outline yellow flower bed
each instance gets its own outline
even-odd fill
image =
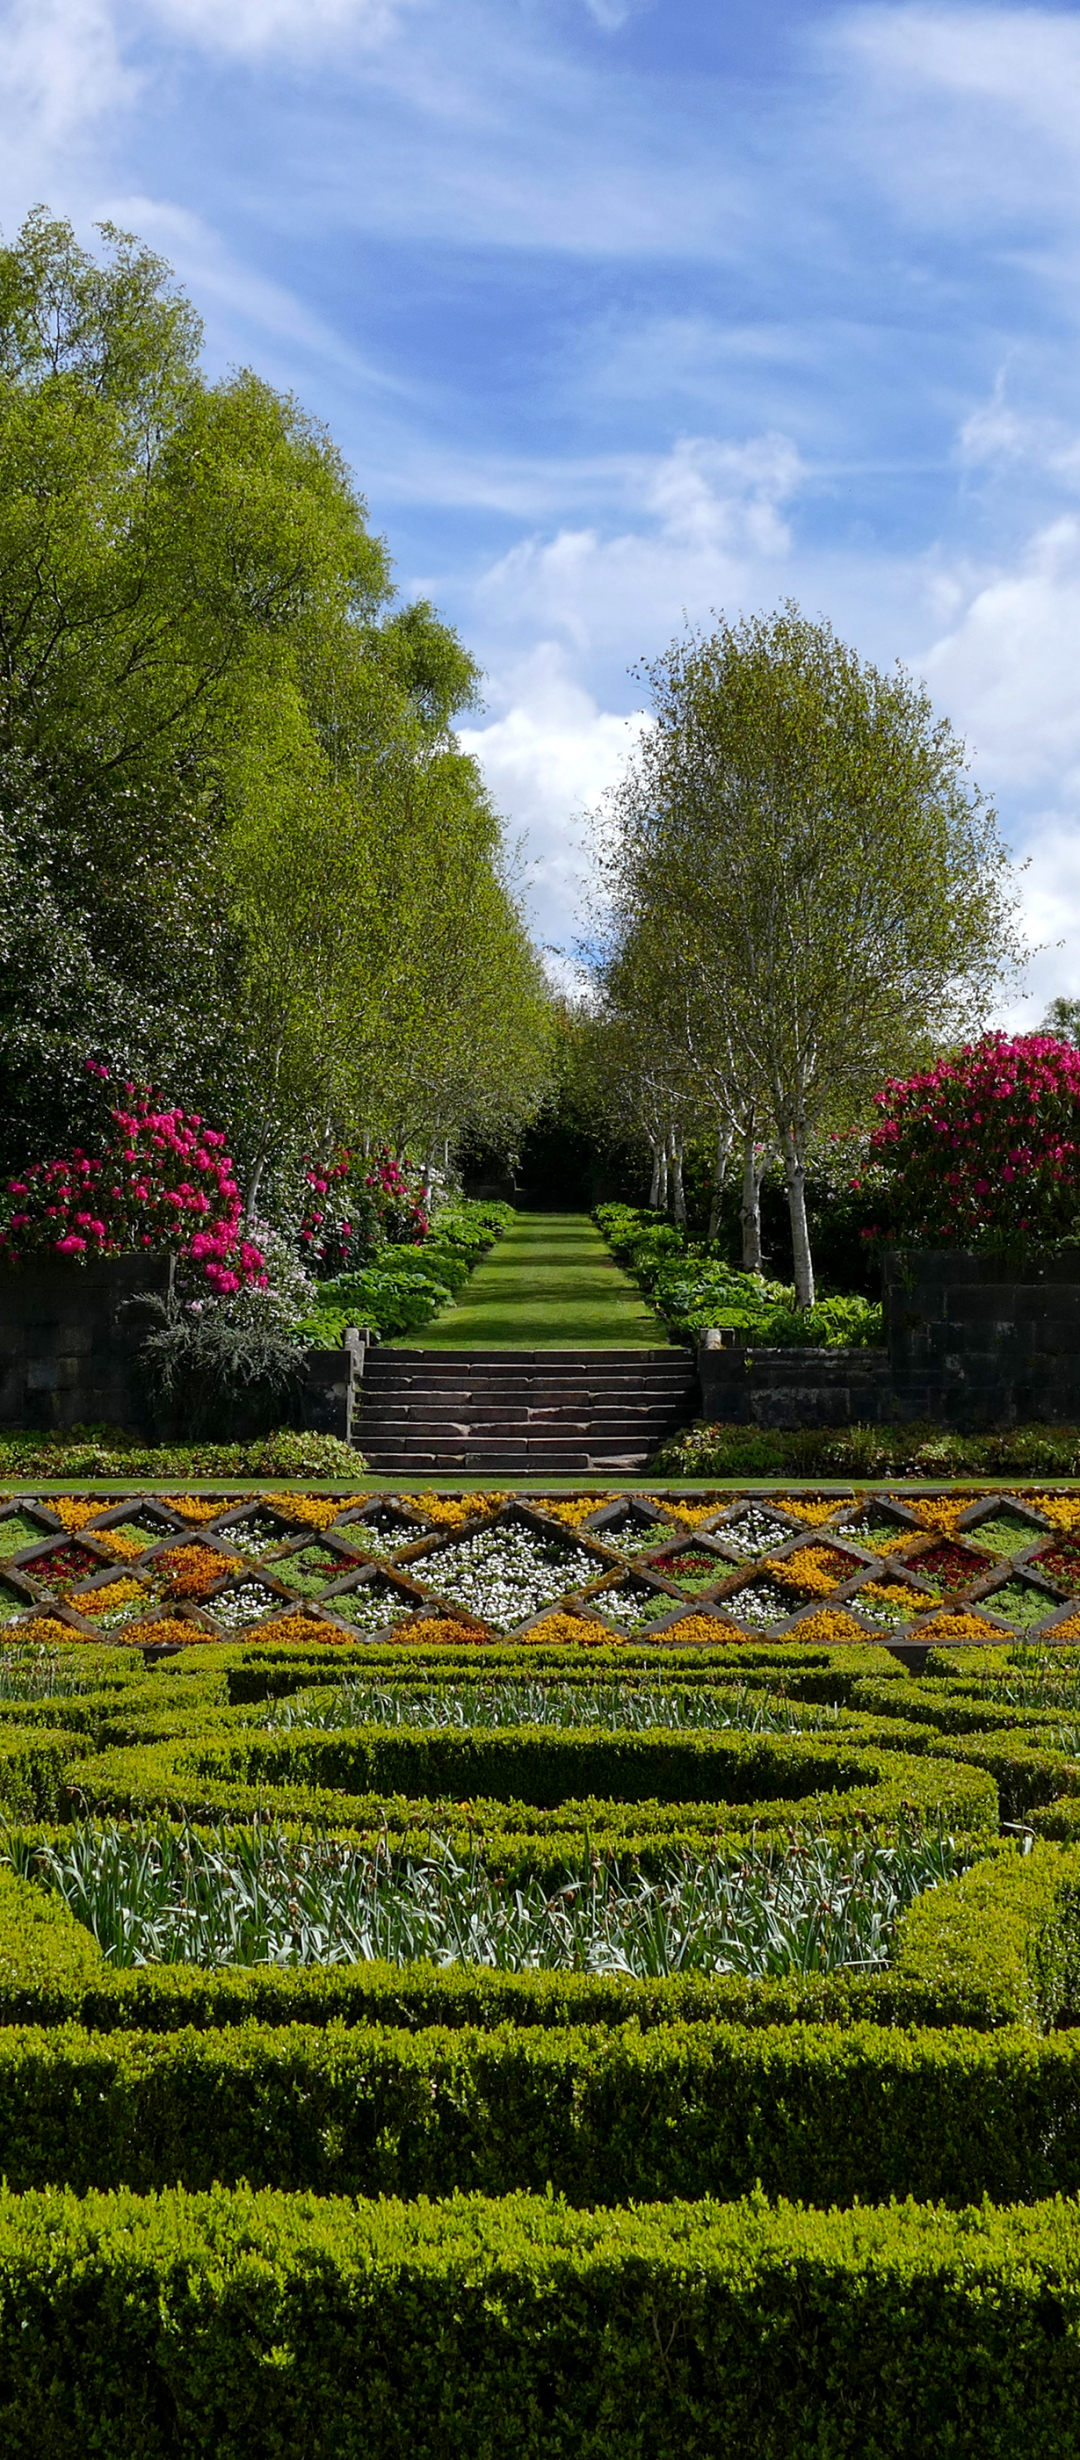
[[[775,1508],[812,1526],[819,1526],[833,1518],[838,1511],[851,1505],[854,1501],[854,1493],[845,1493],[829,1498],[806,1498],[786,1496],[775,1498]]]
[[[146,1600],[145,1584],[130,1578],[121,1578],[89,1593],[78,1600],[76,1610],[86,1618],[91,1620],[119,1609],[128,1604]]]
[[[21,1643],[26,1639],[36,1646],[54,1646],[85,1643],[84,1635],[72,1627],[47,1614],[40,1614],[18,1626],[11,1636]]]
[[[949,1538],[957,1537],[959,1520],[974,1504],[982,1499],[978,1494],[969,1494],[942,1498],[915,1498],[897,1495],[889,1499],[903,1504],[927,1531]]]
[[[68,1534],[76,1534],[98,1515],[108,1510],[110,1506],[110,1500],[107,1496],[95,1498],[57,1497],[43,1498],[45,1508],[57,1516]]]
[[[613,1494],[596,1494],[572,1498],[525,1497],[524,1499],[546,1515],[573,1530],[577,1530],[592,1515],[619,1499]]]
[[[1054,1626],[1051,1637],[1054,1644],[1065,1640],[1069,1641],[1080,1640],[1080,1612],[1073,1614],[1065,1621]]]
[[[653,1495],[645,1499],[669,1514],[687,1529],[692,1531],[698,1528],[706,1521],[712,1519],[725,1508],[725,1500],[712,1499],[706,1502],[695,1504],[683,1499],[677,1500],[665,1496]],[[738,1498],[733,1494],[730,1500],[734,1502]]]
[[[251,1500],[250,1496],[218,1497],[164,1494],[159,1499],[171,1510],[185,1520],[198,1524],[209,1522],[222,1514]]]
[[[556,1612],[545,1617],[541,1623],[518,1635],[515,1645],[528,1646],[557,1646],[617,1648],[627,1645],[623,1635],[609,1630],[599,1623],[567,1612]]]
[[[466,1621],[462,1618],[449,1616],[431,1616],[408,1624],[395,1631],[394,1648],[403,1645],[463,1644],[488,1646],[505,1645],[499,1635],[489,1632],[484,1626]]]
[[[244,1645],[261,1642],[301,1643],[308,1646],[315,1642],[335,1646],[346,1645],[352,1636],[340,1628],[298,1608],[266,1620],[242,1634]]]
[[[781,1560],[769,1560],[764,1567],[765,1571],[784,1586],[805,1591],[812,1595],[824,1596],[834,1591],[846,1576],[853,1577],[856,1567],[852,1565],[850,1574],[839,1573],[831,1550],[821,1547],[799,1547],[795,1553]]]
[[[973,1612],[958,1612],[939,1615],[929,1622],[919,1626],[917,1637],[920,1643],[929,1642],[933,1645],[947,1645],[951,1642],[970,1641],[999,1637],[997,1628]]]
[[[858,1593],[860,1599],[867,1598],[879,1603],[905,1605],[912,1617],[928,1602],[918,1593],[905,1584],[884,1580],[866,1582]]]
[[[790,1639],[828,1647],[853,1643],[867,1646],[867,1633],[846,1611],[836,1608],[822,1608],[807,1616],[786,1636]]]
[[[217,1633],[185,1617],[163,1616],[155,1620],[144,1620],[126,1625],[113,1638],[116,1645],[145,1647],[149,1645],[176,1644],[184,1645],[218,1643],[219,1637]]]
[[[154,1541],[147,1531],[134,1536],[127,1530],[119,1527],[94,1532],[95,1541],[118,1561],[134,1561],[144,1554]]]
[[[360,1508],[370,1500],[366,1493],[336,1498],[316,1496],[299,1493],[278,1494],[266,1493],[260,1497],[261,1503],[303,1526],[307,1526],[322,1534],[346,1511]]]
[[[414,1510],[442,1529],[452,1530],[482,1516],[491,1516],[498,1512],[509,1498],[505,1493],[463,1495],[459,1497],[443,1497],[435,1495],[402,1495],[399,1499],[403,1506]]]
[[[691,1613],[669,1626],[664,1638],[666,1643],[687,1644],[706,1647],[715,1647],[732,1641],[746,1646],[747,1634],[728,1622],[698,1614]]]
[[[1069,1533],[1080,1527],[1080,1495],[1050,1495],[1038,1492],[1026,1492],[1023,1497],[1024,1501],[1044,1515],[1054,1528],[1064,1533]]]

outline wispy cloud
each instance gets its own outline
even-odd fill
[[[421,0],[233,0],[224,8],[218,0],[150,0],[155,14],[167,29],[211,52],[251,58],[277,53],[302,54],[309,62],[313,51],[345,40],[364,49],[384,44],[401,20]]]

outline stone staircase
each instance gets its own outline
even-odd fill
[[[659,1445],[693,1417],[699,1405],[698,1377],[692,1354],[680,1348],[453,1352],[375,1348],[366,1351],[361,1404],[353,1435],[372,1470],[382,1473],[635,1473],[644,1467]]]

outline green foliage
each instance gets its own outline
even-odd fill
[[[386,1340],[417,1329],[452,1303],[482,1255],[515,1217],[509,1204],[461,1199],[437,1212],[430,1237],[420,1245],[383,1247],[374,1263],[358,1271],[344,1273],[319,1283],[315,1308],[300,1329],[315,1346],[336,1346],[349,1326],[369,1327]]]
[[[700,1424],[669,1440],[657,1455],[653,1474],[669,1479],[721,1480],[745,1477],[817,1477],[880,1480],[894,1478],[994,1478],[1007,1475],[1072,1478],[1080,1475],[1080,1428],[1033,1423],[986,1434],[964,1434],[914,1422],[903,1426],[857,1426],[786,1431],[766,1428]]]
[[[0,2113],[9,2190],[208,2189],[220,2184],[346,2195],[442,2196],[552,2190],[573,2208],[765,2193],[793,2195],[813,2205],[884,2203],[908,2193],[931,2202],[1028,2201],[1080,2189],[1080,2041],[1070,2032],[1042,2039],[1018,2027],[988,2033],[800,2023],[764,2029],[678,2019],[643,2033],[635,2025],[424,2028],[290,2024],[151,2034],[12,2027],[0,2034]]]
[[[116,1428],[93,1426],[46,1433],[0,1435],[0,1477],[24,1479],[205,1478],[292,1480],[308,1478],[344,1481],[350,1491],[364,1467],[363,1456],[336,1436],[279,1428],[264,1439],[248,1442],[151,1445]]]
[[[140,1345],[138,1364],[154,1421],[188,1443],[206,1437],[249,1440],[265,1435],[298,1412],[304,1373],[304,1343],[266,1315],[238,1319],[228,1306],[180,1304],[173,1296],[163,1302],[150,1293],[145,1307],[161,1319]]]
[[[614,1253],[629,1266],[657,1310],[674,1331],[684,1334],[711,1327],[737,1329],[762,1347],[782,1346],[861,1347],[883,1342],[883,1309],[859,1296],[837,1296],[821,1300],[809,1308],[797,1308],[794,1289],[730,1267],[704,1244],[690,1240],[685,1231],[646,1210],[619,1204],[598,1205],[594,1215]]]
[[[425,2205],[236,2189],[203,2194],[4,2194],[0,2201],[0,2274],[7,2285],[0,2331],[0,2430],[8,2460],[84,2460],[91,2416],[96,2460],[173,2460],[178,2447],[219,2460],[278,2460],[283,2452],[356,2460],[635,2460],[678,2452],[681,2460],[785,2460],[809,2450],[840,2460],[946,2450],[957,2460],[1056,2460],[1072,2448],[1080,2377],[1080,2227],[1071,2201],[951,2212],[910,2203],[823,2213],[764,2198],[575,2213],[547,2196],[466,2197]]]

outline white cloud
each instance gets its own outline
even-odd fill
[[[715,604],[742,596],[753,571],[782,562],[792,542],[782,509],[804,475],[799,456],[787,438],[773,435],[734,445],[703,438],[682,439],[669,454],[639,467],[639,502],[650,523],[605,536],[596,528],[560,530],[548,543],[535,537],[522,541],[492,567],[477,586],[477,603],[482,616],[506,629],[530,628],[559,635],[585,654],[623,648],[630,654],[676,629],[687,611],[699,617]]]
[[[376,47],[395,31],[400,18],[417,0],[232,0],[224,8],[218,0],[151,0],[156,14],[169,29],[209,50],[247,57],[279,51],[308,53],[328,42],[346,38],[353,46]]]
[[[87,141],[111,114],[113,121],[138,98],[142,80],[122,61],[109,0],[15,0],[0,19],[0,125],[5,133],[0,168],[0,211],[8,237],[34,201],[69,202],[80,187]]]
[[[594,810],[621,773],[645,722],[640,712],[625,718],[603,711],[571,673],[564,653],[554,642],[543,642],[504,679],[499,697],[505,703],[503,714],[486,726],[462,729],[460,741],[479,761],[494,802],[508,820],[510,837],[523,830],[529,843],[525,884],[538,929],[547,938],[563,944],[574,929],[589,867],[585,816]]]
[[[1080,519],[1065,514],[1035,535],[1015,566],[972,578],[964,589],[961,575],[953,578],[963,590],[963,604],[956,620],[917,662],[940,704],[949,709],[975,746],[980,771],[996,788],[1046,793],[1048,786],[1065,800],[1080,799],[1080,695],[1077,690],[1077,642],[1080,637]]]

